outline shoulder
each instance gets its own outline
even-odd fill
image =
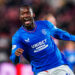
[[[21,28],[24,26],[21,26],[15,33],[13,36],[13,37],[17,37],[20,36],[21,33],[23,29]]]
[[[45,26],[49,28],[52,28],[54,26],[50,21],[44,20],[39,20],[34,22],[37,24],[40,24]]]
[[[53,24],[49,21],[45,20],[37,20],[39,21],[35,21],[35,23],[39,23],[46,24],[51,24],[51,25]]]
[[[15,33],[12,37],[12,42],[17,41],[21,40],[20,39],[21,31],[22,28],[20,27]]]
[[[39,23],[45,23],[50,21],[44,20],[38,20],[34,22]]]

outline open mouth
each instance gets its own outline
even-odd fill
[[[30,18],[24,18],[24,21],[26,25],[28,25],[32,23],[32,19]]]
[[[25,24],[30,24],[32,22],[30,21],[25,21]]]

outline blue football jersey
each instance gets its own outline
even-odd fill
[[[35,21],[35,29],[34,29],[31,31],[26,30],[23,26],[16,32],[12,38],[12,54],[10,58],[14,64],[15,62],[15,57],[16,59],[15,52],[18,48],[20,48],[24,49],[23,56],[29,61],[32,66],[32,70],[37,74],[39,72],[50,69],[54,68],[61,65],[66,64],[65,61],[64,61],[60,51],[55,44],[51,36],[53,36],[55,38],[65,40],[75,41],[75,36],[70,34],[67,32],[57,28],[51,23],[45,20],[43,21]]]

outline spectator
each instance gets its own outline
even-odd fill
[[[8,62],[9,61],[9,57],[11,53],[11,42],[9,36],[9,32],[8,28],[4,27],[6,28],[3,27],[0,27],[0,62]]]
[[[66,42],[66,44],[64,50],[63,49],[64,54],[66,57],[68,61],[71,65],[70,66],[73,71],[74,71],[75,63],[75,43],[73,42]]]

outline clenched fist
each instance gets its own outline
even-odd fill
[[[15,53],[16,56],[20,56],[24,51],[23,49],[19,48],[18,48]]]

